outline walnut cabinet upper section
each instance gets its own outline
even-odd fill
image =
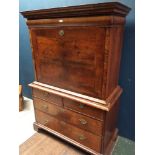
[[[119,3],[113,2],[114,3],[109,3],[85,5],[39,10],[21,12],[24,17],[27,18],[27,23],[30,32],[31,42],[35,72],[35,80],[39,82],[74,92],[85,95],[100,99],[106,99],[118,85],[119,71],[123,34],[123,30],[125,22],[125,17],[131,9]]]

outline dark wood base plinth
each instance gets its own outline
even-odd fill
[[[116,143],[118,135],[118,129],[115,129],[115,130],[111,139],[108,145],[108,146],[105,151],[104,155],[112,155],[112,152]]]
[[[104,154],[99,153],[79,143],[59,133],[43,125],[36,122],[33,123],[34,129],[34,130],[38,132],[41,128],[42,129],[62,139],[80,148],[84,150],[92,155],[111,155],[112,153],[113,148],[115,144],[117,137],[118,130],[116,129],[107,148]]]

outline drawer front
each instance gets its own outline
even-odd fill
[[[99,136],[93,135],[93,134],[86,131],[82,130],[64,122],[64,121],[59,120],[44,113],[40,111],[36,110],[35,109],[36,121],[39,123],[44,125],[49,128],[54,130],[72,139],[90,148],[98,152],[100,151],[101,142],[101,138]]]
[[[102,92],[100,91],[102,88],[102,83],[104,60],[104,53],[105,45],[104,47],[105,33],[105,29],[98,27],[79,27],[65,26],[67,27],[43,28],[38,28],[40,29],[34,28],[31,32],[33,37],[32,44],[34,44],[33,48],[35,61],[37,81],[58,87],[69,90],[75,92],[99,98],[103,97],[102,96]]]
[[[52,116],[62,120],[73,125],[77,126],[77,127],[91,132],[97,135],[102,135],[102,130],[103,122],[96,120],[95,120],[91,118],[69,110],[61,108],[61,107],[51,104],[45,101],[41,100],[37,98],[34,98],[34,105],[35,109],[38,109],[51,115]]]
[[[81,113],[95,118],[100,120],[104,120],[105,112],[101,110],[88,106],[79,102],[74,101],[69,99],[65,99],[64,97],[63,101],[64,103],[64,107],[68,109],[74,110]]]
[[[56,95],[43,91],[36,89],[33,88],[33,96],[44,100],[52,103],[57,105],[62,106],[63,105],[62,102],[62,97]]]

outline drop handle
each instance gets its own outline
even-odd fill
[[[45,120],[44,123],[45,126],[49,121],[50,120]]]
[[[87,123],[87,121],[83,119],[79,119],[79,120],[82,125],[86,125]]]
[[[42,107],[44,110],[48,110],[48,106],[47,105],[43,105]]]
[[[80,135],[79,138],[81,140],[85,140],[87,138],[83,135]]]
[[[64,34],[64,30],[60,30],[59,33],[60,36],[63,36]]]

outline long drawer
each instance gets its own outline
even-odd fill
[[[86,116],[80,114],[60,107],[50,103],[34,97],[34,105],[35,109],[38,109],[46,113],[50,114],[50,115],[66,122],[76,126],[79,128],[89,131],[97,135],[102,135],[102,131],[103,123],[104,122],[96,120]]]
[[[79,102],[74,101],[66,98],[63,98],[64,107],[68,109],[75,110],[73,111],[79,112],[83,114],[87,115],[96,119],[103,120],[104,120],[105,112],[102,111],[102,110],[91,107],[86,105]]]
[[[36,121],[41,124],[54,130],[76,141],[98,152],[100,152],[101,146],[101,140],[102,138],[84,130],[80,129],[65,122],[61,120],[56,119],[55,117],[51,117],[50,115],[46,114],[45,113],[38,110],[35,110]]]
[[[51,93],[36,89],[33,88],[33,97],[37,97],[44,100],[52,103],[57,105],[62,106],[63,105],[62,101],[62,97],[52,94]]]

